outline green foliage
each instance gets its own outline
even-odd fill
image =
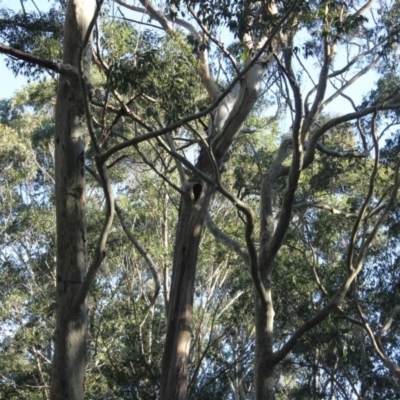
[[[62,15],[57,9],[52,8],[46,13],[37,13],[33,12],[29,13],[23,12],[16,13],[11,10],[0,8],[0,38],[10,46],[16,49],[31,53],[46,60],[57,61],[61,61],[61,48],[60,44],[63,34],[63,24]],[[39,74],[43,72],[43,68],[33,65],[29,65],[23,62],[13,58],[8,58],[6,63],[13,71],[16,74],[22,74],[28,77],[39,77]]]
[[[270,15],[267,11],[268,5],[258,1],[249,1],[241,0],[232,2],[228,0],[208,1],[201,1],[199,0],[188,2],[189,1],[171,0],[167,2],[172,6],[170,13],[172,17],[186,15],[182,8],[186,5],[189,4],[196,9],[199,17],[203,25],[208,26],[211,30],[221,26],[226,26],[233,34],[237,38],[242,39],[243,35],[251,30],[257,36],[266,29],[271,29],[279,20],[280,15]],[[279,11],[283,14],[291,4],[288,2],[282,2]]]
[[[113,23],[107,28],[107,33],[111,34],[114,30],[118,30],[119,35],[118,45],[110,44],[109,51],[113,51],[110,66],[109,78],[110,87],[125,95],[132,94],[142,95],[153,99],[144,110],[147,119],[162,114],[166,121],[174,121],[185,115],[196,112],[198,101],[202,91],[198,83],[193,82],[193,72],[197,69],[196,62],[191,49],[181,36],[165,38],[158,37],[149,33],[138,35],[117,24]],[[133,47],[132,40],[137,41]],[[130,52],[125,51],[129,46]],[[137,49],[132,53],[132,48]]]
[[[89,354],[86,384],[88,399],[131,398],[158,399],[174,241],[180,195],[169,183],[181,188],[177,165],[168,152],[166,136],[124,149],[108,161],[113,188],[130,231],[152,258],[163,288],[154,305],[150,304],[156,285],[148,265],[115,219],[109,238],[107,256],[89,296]],[[54,126],[55,82],[51,80],[28,86],[11,99],[0,101],[0,216],[2,239],[0,250],[0,398],[43,399],[49,386],[54,327],[55,235],[53,136]],[[328,303],[347,275],[346,256],[353,223],[367,191],[374,158],[334,158],[317,151],[311,166],[302,172],[288,231],[275,263],[272,279],[275,314],[275,348],[279,349],[298,328]],[[349,398],[358,388],[365,399],[396,398],[397,384],[388,376],[364,332],[348,320],[360,318],[354,303],[360,303],[374,331],[378,330],[397,302],[400,287],[399,262],[400,205],[396,205],[366,256],[365,266],[342,308],[301,338],[291,354],[277,368],[276,399],[306,399]],[[201,67],[196,57],[200,44],[179,32],[165,36],[134,27],[130,22],[105,18],[100,31],[101,55],[110,69],[93,69],[94,100],[92,108],[97,136],[104,151],[121,141],[137,137],[193,113],[210,104],[200,83]],[[254,346],[254,293],[250,272],[242,260],[205,231],[202,237],[196,275],[190,369],[190,399],[232,398],[234,384],[240,386],[244,398],[252,398]],[[256,211],[255,238],[259,231],[259,195],[262,176],[272,166],[288,117],[284,112],[284,101],[290,102],[283,77],[270,69],[273,82],[246,121],[246,129],[259,130],[251,134],[240,133],[223,162],[222,181],[224,186]],[[303,1],[282,30],[289,36],[299,27],[308,33],[293,48],[294,55],[322,59],[322,39],[345,44],[354,37],[380,35],[392,45],[397,39],[398,5],[383,14],[382,24],[371,31],[363,16],[352,16],[343,1]],[[48,14],[17,14],[1,9],[0,37],[12,46],[51,60],[59,61],[62,15],[52,9]],[[280,15],[268,18],[259,1],[192,1],[202,22],[213,31],[224,25],[239,39],[249,30],[248,18],[254,14],[252,30],[254,38],[266,29],[270,31],[291,3],[278,1]],[[393,183],[393,167],[400,149],[399,132],[393,132],[383,151],[374,193],[366,213],[386,202]],[[104,219],[104,195],[96,179],[88,174],[87,189],[88,249],[90,265]],[[208,207],[215,223],[231,238],[244,245],[243,215],[222,196],[216,193]],[[169,134],[178,151],[190,160],[195,160],[199,146],[194,129],[207,134],[208,120],[204,118]],[[320,141],[328,148],[341,150],[359,147],[356,124],[345,123],[328,131]],[[396,67],[384,72],[361,107],[385,102],[400,84]],[[396,324],[385,334],[384,345],[393,361],[399,362],[400,331]],[[286,175],[273,184],[274,217],[278,218],[287,185]],[[221,88],[232,78],[233,70],[215,62],[213,71]],[[228,49],[243,64],[253,53],[237,42]],[[355,239],[355,251],[374,226],[374,218],[362,220],[362,234]],[[184,2],[172,1],[171,17],[185,16]],[[398,120],[394,111],[378,121],[378,129]],[[88,170],[94,171],[94,152],[89,143],[86,154]],[[37,73],[19,63],[11,61],[15,72]],[[325,114],[315,121],[314,130],[336,116]],[[370,117],[360,122],[370,145]],[[272,105],[279,107],[276,117],[267,116],[266,109]],[[121,105],[120,98],[131,108],[130,120]],[[388,51],[382,61],[382,72],[392,54]],[[329,205],[324,209],[311,206],[315,202]],[[206,43],[214,62],[213,46]],[[276,90],[275,103],[270,92]]]

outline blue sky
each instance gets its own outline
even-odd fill
[[[0,98],[2,99],[11,97],[14,92],[19,89],[26,85],[27,81],[25,77],[15,77],[11,71],[7,69],[4,62],[5,58],[4,56],[0,55],[1,64],[0,67],[0,86],[1,84]]]

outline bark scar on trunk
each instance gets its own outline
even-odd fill
[[[194,183],[192,188],[194,204],[195,202],[196,204],[201,197],[203,192],[203,188],[202,184],[198,183]]]

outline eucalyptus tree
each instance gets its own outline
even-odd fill
[[[320,323],[342,304],[349,289],[360,272],[369,246],[395,202],[398,184],[397,167],[392,188],[387,202],[374,222],[367,217],[366,210],[371,204],[375,179],[379,166],[376,121],[381,112],[398,108],[399,104],[396,90],[386,94],[385,100],[363,103],[360,108],[344,93],[354,82],[375,67],[383,67],[386,61],[382,57],[396,32],[387,32],[389,18],[396,20],[396,5],[388,4],[379,11],[383,17],[374,29],[368,25],[366,15],[369,11],[376,22],[377,14],[373,8],[375,2],[358,2],[350,6],[333,2],[284,3],[272,2],[241,2],[226,7],[210,2],[172,2],[171,8],[164,12],[147,1],[143,10],[118,0],[121,5],[139,12],[148,13],[166,32],[175,32],[178,26],[187,29],[196,40],[202,80],[211,100],[225,96],[209,120],[207,137],[197,134],[202,144],[196,164],[192,165],[171,147],[168,152],[192,172],[191,178],[184,181],[175,248],[161,391],[161,398],[185,398],[187,393],[188,363],[191,335],[194,284],[201,232],[210,198],[215,189],[225,195],[246,218],[245,240],[248,247],[247,258],[255,289],[255,314],[256,336],[255,361],[255,398],[273,398],[275,368],[293,349],[300,338]],[[332,157],[346,157],[360,159],[367,157],[372,148],[375,160],[365,198],[360,205],[347,244],[347,258],[344,264],[347,271],[314,314],[309,315],[308,320],[295,326],[279,349],[274,344],[274,311],[272,299],[272,278],[277,256],[282,247],[291,222],[294,207],[301,207],[296,197],[302,172],[313,163],[317,150]],[[224,189],[219,174],[228,150],[240,132],[263,88],[262,79],[270,74],[279,74],[280,94],[286,101],[292,123],[290,137],[282,142],[276,157],[262,174],[260,205],[259,247],[258,252],[252,236],[255,224],[255,214],[248,205]],[[326,132],[348,121],[356,121],[352,127],[353,135],[360,135],[358,140],[362,149],[328,149],[321,141]],[[215,44],[222,57],[226,59],[236,77],[225,83],[226,90],[222,92],[210,71],[207,42]],[[235,58],[214,35],[214,28],[225,21],[240,42],[242,64],[238,66]],[[321,120],[324,109],[339,97],[347,99],[353,112]],[[286,188],[278,207],[273,188],[276,182],[286,176]],[[303,101],[300,78],[296,70],[308,76],[313,85]],[[312,56],[317,59],[320,67],[318,73],[308,71],[303,60]],[[333,209],[331,205],[312,200],[302,204],[305,207]],[[360,247],[356,245],[361,224],[363,225],[365,240]],[[187,13],[193,18],[193,26],[181,18]],[[235,249],[240,249],[240,245],[224,240]],[[302,42],[305,29],[310,36]],[[342,55],[346,62],[337,59],[337,54]],[[129,140],[118,148],[129,145]],[[366,217],[371,226],[367,228]],[[327,90],[330,85],[333,92]]]
[[[93,278],[93,272],[102,256],[100,252],[88,274],[86,273],[87,265],[86,227],[85,212],[85,106],[83,93],[87,94],[86,88],[89,84],[91,54],[89,25],[94,19],[96,1],[70,1],[66,10],[64,31],[63,64],[59,64],[36,57],[30,59],[30,55],[3,45],[2,50],[7,53],[58,72],[63,71],[58,84],[55,124],[55,189],[57,237],[57,261],[56,282],[57,318],[50,395],[52,399],[83,399],[86,362],[86,348],[87,320],[86,297]],[[19,19],[20,23],[14,26],[23,28],[35,24],[25,13],[14,18],[14,23]],[[15,41],[15,37],[19,38],[18,32],[9,29],[9,24],[5,19],[3,31],[6,37]],[[39,30],[45,31],[46,27],[40,24]]]
[[[400,106],[396,80],[382,80],[362,103],[348,95],[351,85],[371,71],[385,72],[390,66],[396,76],[398,11],[396,3],[313,1],[241,1],[237,2],[171,1],[159,8],[147,0],[140,1],[141,7],[117,0],[112,4],[122,22],[97,33],[93,53],[99,88],[92,90],[89,80],[89,51],[85,49],[102,3],[71,1],[65,18],[64,60],[47,60],[5,44],[0,44],[0,51],[13,57],[60,73],[56,120],[57,291],[57,331],[52,384],[52,398],[82,398],[86,340],[86,297],[105,256],[106,242],[112,224],[114,207],[128,236],[129,230],[120,208],[115,207],[108,170],[125,163],[134,153],[180,195],[171,277],[165,262],[163,289],[167,323],[161,372],[161,386],[153,391],[163,399],[187,398],[189,382],[200,382],[199,373],[203,358],[199,357],[193,373],[189,363],[194,320],[196,278],[200,278],[199,263],[204,223],[218,240],[236,252],[249,271],[254,289],[255,340],[254,359],[254,399],[272,399],[282,383],[275,375],[277,371],[286,379],[284,361],[307,359],[296,347],[308,331],[332,333],[334,329],[324,322],[337,309],[346,321],[366,331],[381,361],[396,375],[398,367],[387,355],[381,341],[386,325],[374,334],[355,294],[350,302],[345,299],[351,286],[358,295],[356,280],[361,279],[368,251],[396,202],[398,183],[398,166],[392,158],[387,162],[394,170],[378,190],[377,182],[381,169],[379,161],[379,137],[397,117],[395,111]],[[226,171],[235,145],[240,143],[240,136],[260,128],[262,120],[269,125],[276,109],[284,122],[291,124],[273,157],[262,145],[250,147],[252,158],[257,160],[257,178],[241,184],[237,196],[233,195]],[[105,200],[104,223],[87,272],[85,201],[85,164],[102,189]],[[369,176],[363,187],[339,192],[331,179],[329,188],[317,179],[333,178],[323,174],[335,164],[327,158],[353,161],[355,168],[364,164]],[[236,207],[244,223],[240,236],[229,237],[206,216],[213,195],[220,202],[228,201]],[[325,219],[324,210],[347,220],[335,233],[338,243],[324,242],[315,238]],[[323,382],[312,367],[314,397],[333,395],[340,382],[336,367],[331,367],[330,380]],[[154,300],[159,290],[158,275],[147,252],[130,236],[131,241],[149,265],[155,283]],[[339,99],[347,101],[350,112],[339,115],[325,111]],[[236,39],[233,44],[222,43],[216,32],[220,26],[227,26]],[[233,355],[238,344],[222,331],[225,342],[219,347],[220,357],[231,346]],[[285,312],[285,291],[297,296],[289,319]],[[313,354],[316,369],[322,362],[326,343],[321,343]],[[236,397],[244,396],[238,373],[230,382]],[[86,155],[83,137],[85,117],[91,140],[90,152]],[[329,134],[343,128],[346,140],[329,140]],[[303,258],[289,257],[284,246],[298,248]],[[163,31],[162,35],[134,28],[137,24]],[[305,283],[307,266],[313,272],[314,286]],[[142,148],[151,148],[157,162],[151,160]],[[311,171],[318,165],[325,166],[315,178]],[[256,105],[264,109],[257,120],[254,111]],[[145,15],[141,18],[125,16],[130,11]],[[331,275],[318,270],[333,266]],[[349,199],[347,204],[338,200],[344,193]],[[337,169],[338,180],[343,178],[343,170]],[[175,159],[175,166],[168,169],[171,157]],[[303,99],[304,80],[309,82]],[[238,167],[234,174],[246,176]],[[252,342],[249,333],[242,342]],[[303,312],[295,311],[300,302]],[[316,63],[309,71],[310,59]],[[325,157],[318,162],[318,153]],[[303,281],[293,285],[295,278]]]

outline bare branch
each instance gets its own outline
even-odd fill
[[[400,310],[400,306],[395,306],[390,313],[387,321],[376,334],[374,334],[363,314],[361,308],[356,301],[357,306],[357,310],[362,322],[360,323],[356,322],[367,332],[367,334],[370,339],[376,353],[381,360],[384,366],[398,379],[400,379],[400,366],[392,361],[391,361],[386,352],[381,342],[381,334],[389,329],[393,321],[395,314]]]
[[[220,180],[217,161],[216,161],[212,150],[202,136],[200,134],[199,138],[203,145],[207,150],[211,163],[212,171],[214,175],[215,179],[211,178],[206,174],[191,163],[184,157],[178,153],[173,151],[167,147],[164,148],[174,157],[181,161],[184,165],[212,187],[221,193],[225,197],[240,211],[245,215],[246,219],[245,237],[250,261],[250,269],[253,281],[261,302],[265,304],[266,300],[265,290],[259,273],[257,253],[254,242],[253,237],[255,218],[254,211],[244,202],[239,199],[224,188]]]
[[[230,61],[232,65],[236,72],[237,73],[239,73],[239,69],[237,63],[235,59],[232,55],[224,46],[207,28],[201,21],[197,14],[191,5],[189,5],[189,10],[193,17],[210,40],[217,45],[217,46],[221,51]]]
[[[349,213],[335,208],[328,204],[323,203],[319,202],[309,201],[303,201],[305,202],[296,203],[293,205],[293,209],[307,208],[310,207],[326,210],[328,211],[334,215],[339,215],[343,216],[347,218],[353,218],[357,217],[358,213]]]
[[[292,141],[293,154],[292,161],[289,172],[288,182],[283,196],[282,207],[277,226],[268,246],[268,256],[272,263],[283,242],[287,230],[290,222],[295,193],[297,189],[298,181],[300,177],[303,166],[303,145],[301,141],[303,113],[302,110],[302,100],[301,91],[295,79],[290,72],[282,65],[277,57],[275,57],[280,67],[288,78],[293,92],[294,97],[296,114],[292,129]]]
[[[147,251],[137,240],[128,227],[126,221],[125,217],[123,215],[122,211],[116,203],[115,205],[115,209],[120,221],[122,227],[125,233],[129,240],[138,252],[143,258],[146,262],[149,268],[153,278],[155,285],[154,292],[149,308],[150,308],[154,305],[160,291],[161,286],[157,271],[157,267],[156,265]]]
[[[185,171],[181,163],[177,159],[173,159],[175,160],[179,175],[180,179],[181,187],[183,187],[186,183],[186,178]],[[174,142],[170,134],[168,132],[165,136],[166,141],[171,150],[176,151],[176,147]],[[161,119],[157,116],[156,115],[156,119],[160,127],[162,128],[163,126]],[[183,194],[182,190],[180,194]],[[194,128],[189,127],[192,129]],[[157,139],[162,139],[160,138],[159,138]]]
[[[377,51],[377,46],[372,47],[374,48],[369,49],[366,51],[361,53],[356,56],[343,67],[339,70],[331,72],[328,76],[329,79],[333,78],[346,72],[354,65],[363,58],[370,54],[371,54]]]
[[[377,333],[376,336],[379,340],[381,337],[381,336],[389,330],[393,322],[393,320],[395,316],[400,310],[400,306],[398,305],[394,307],[390,313],[386,322]]]
[[[347,257],[348,273],[347,277],[339,289],[326,306],[295,331],[289,340],[274,355],[274,363],[281,361],[293,348],[300,337],[306,332],[324,320],[336,308],[338,308],[346,295],[352,283],[361,270],[366,252],[379,229],[386,219],[396,200],[398,189],[400,184],[399,177],[400,160],[397,162],[395,174],[395,181],[391,196],[384,211],[365,241],[362,245],[357,258],[355,265],[353,265],[353,258],[355,238],[361,221],[364,216],[366,208],[372,196],[374,184],[374,180],[377,172],[379,159],[378,146],[375,130],[375,122],[377,114],[377,109],[374,110],[375,114],[371,125],[373,138],[375,143],[375,161],[373,170],[371,174],[370,183],[367,195],[361,208],[353,228],[352,237],[349,244],[349,248]]]
[[[119,0],[113,0],[118,4],[126,8],[136,12],[143,13],[147,13],[159,23],[163,28],[167,32],[172,32],[173,28],[166,17],[159,11],[157,10],[149,0],[139,0],[145,8],[138,7],[133,5],[130,5],[123,1]]]
[[[366,74],[369,71],[380,61],[380,57],[379,56],[375,58],[375,60],[370,63],[364,68],[362,69],[349,80],[332,95],[325,101],[321,104],[321,108],[325,107],[338,97],[340,95],[357,80],[362,76]]]
[[[211,217],[207,211],[206,219],[205,220],[205,224],[207,228],[217,241],[221,243],[228,248],[232,250],[241,258],[244,263],[248,266],[250,265],[250,258],[246,247],[241,244],[233,239],[224,232],[212,221]]]
[[[267,172],[263,174],[261,186],[260,207],[261,212],[260,219],[260,248],[259,255],[260,265],[267,265],[266,260],[270,261],[269,246],[275,230],[275,219],[273,213],[273,187],[280,175],[282,164],[285,160],[292,152],[292,139],[287,139],[282,142],[274,159]],[[262,275],[267,276],[271,273],[271,269],[266,270],[263,267]],[[272,262],[268,264],[272,266]]]
[[[332,46],[329,45],[327,35],[324,35],[324,59],[319,78],[318,84],[316,88],[316,93],[315,98],[310,110],[308,110],[308,100],[313,90],[307,95],[306,100],[306,117],[302,127],[302,137],[305,139],[308,132],[313,122],[317,116],[324,98],[327,86],[329,71],[331,65],[333,60],[334,54],[332,50]]]
[[[183,191],[176,185],[166,176],[157,169],[153,162],[148,159],[143,152],[140,151],[139,146],[135,145],[134,147],[145,163],[159,176],[169,185],[179,193],[183,195]]]
[[[356,16],[360,15],[364,15],[376,2],[376,0],[369,0],[367,3],[358,10],[357,11],[354,15]]]
[[[116,3],[126,8],[139,13],[148,14],[160,24],[163,30],[170,33],[176,31],[171,23],[171,22],[184,28],[197,40],[200,42],[201,38],[199,34],[192,24],[187,21],[177,17],[172,18],[169,16],[162,13],[148,0],[140,1],[144,6],[145,8],[130,5],[125,2],[121,0],[115,0]],[[137,22],[146,25],[148,25],[142,22]]]
[[[307,145],[307,150],[305,155],[303,168],[307,168],[313,162],[315,154],[315,149],[319,139],[324,133],[333,128],[345,122],[358,119],[367,115],[372,114],[377,110],[380,111],[387,110],[400,109],[400,103],[389,103],[387,104],[383,103],[380,105],[367,107],[359,111],[354,112],[350,113],[331,119],[320,127],[314,133],[311,137]],[[283,174],[288,174],[289,170],[287,169],[282,171]]]
[[[367,194],[365,199],[359,212],[355,223],[354,223],[349,243],[347,255],[346,260],[347,267],[349,271],[354,271],[353,261],[354,249],[357,238],[358,229],[361,223],[364,218],[365,213],[373,194],[375,181],[379,166],[379,148],[375,127],[377,115],[377,111],[375,111],[373,119],[371,124],[371,128],[372,136],[374,141],[375,157],[373,169],[372,173],[370,177],[369,185]]]
[[[42,67],[47,69],[61,74],[77,76],[79,74],[78,69],[70,65],[61,63],[55,63],[51,61],[42,59],[33,55],[0,43],[0,53],[2,53],[16,58]]]
[[[93,261],[89,268],[85,277],[75,296],[73,307],[78,309],[85,300],[89,292],[91,286],[106,254],[105,252],[106,244],[111,228],[113,222],[114,212],[114,202],[113,191],[105,162],[101,158],[101,150],[96,137],[90,106],[89,96],[85,80],[84,73],[83,59],[85,47],[80,48],[79,77],[88,128],[91,141],[95,151],[95,163],[99,177],[99,181],[103,190],[106,202],[106,209],[104,221],[101,233],[98,239],[96,247]],[[97,2],[96,10],[85,36],[86,44],[89,39],[94,25],[101,8],[102,2],[101,0]]]
[[[363,152],[360,152],[356,150],[338,150],[330,149],[318,142],[316,145],[316,150],[317,148],[320,152],[329,156],[343,158],[364,158],[368,157],[369,153],[369,151],[367,150]]]

